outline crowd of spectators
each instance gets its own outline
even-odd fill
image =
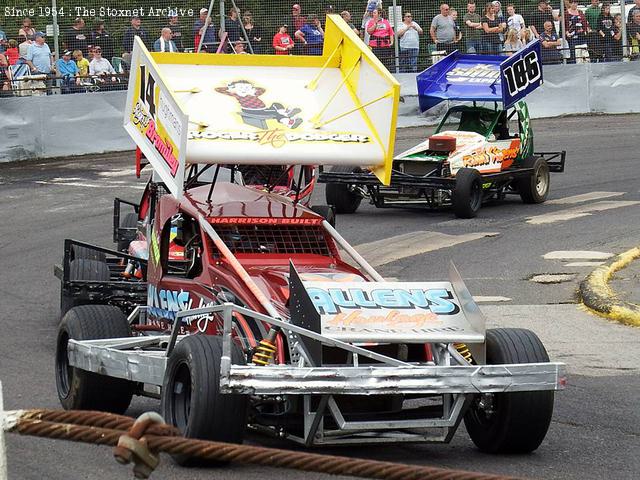
[[[630,55],[634,59],[640,55],[640,0],[635,0],[626,19],[620,14],[612,15],[610,3],[592,0],[588,8],[578,7],[578,0],[565,0],[564,19],[553,9],[548,0],[538,0],[537,5],[529,11],[518,12],[512,3],[504,11],[500,0],[477,5],[476,0],[467,0],[465,13],[459,17],[457,11],[445,3],[439,4],[439,11],[433,18],[425,12],[404,11],[395,31],[386,15],[381,0],[363,0],[363,10],[358,12],[343,11],[339,14],[388,69],[395,71],[395,55],[394,42],[398,41],[400,72],[417,72],[421,45],[429,44],[429,51],[439,56],[458,50],[472,53],[511,55],[535,38],[540,39],[544,63],[576,62],[587,51],[591,61],[614,61],[623,58],[622,26],[625,21]],[[330,4],[323,12],[304,12],[302,6],[296,3],[291,6],[291,13],[278,24],[267,27],[255,22],[251,11],[230,8],[222,25],[214,25],[214,18],[206,8],[202,8],[191,29],[183,25],[176,11],[169,11],[164,25],[150,33],[142,24],[142,17],[131,17],[118,45],[102,19],[94,19],[90,30],[84,18],[76,18],[68,29],[62,33],[60,58],[55,62],[45,34],[34,26],[30,18],[24,18],[15,36],[0,29],[0,94],[12,89],[12,78],[18,73],[46,76],[47,86],[52,86],[53,77],[64,93],[80,92],[90,78],[91,85],[118,82],[120,74],[125,74],[136,36],[154,52],[181,52],[190,51],[289,55],[294,54],[321,55],[324,41],[324,22],[326,13],[337,13]],[[430,22],[427,36],[419,21]],[[416,20],[414,12],[423,17]],[[564,28],[557,28],[562,21]]]

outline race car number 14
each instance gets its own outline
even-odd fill
[[[515,62],[511,65],[503,70],[510,96],[512,96],[524,90],[531,84],[539,80],[541,75],[540,66],[536,51],[531,51],[523,57]]]

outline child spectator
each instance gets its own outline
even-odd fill
[[[510,30],[512,29],[516,31],[519,40],[521,31],[521,30],[525,28],[525,22],[523,17],[515,12],[515,8],[513,4],[509,4],[507,7],[507,16],[508,14],[507,23],[507,29]]]
[[[511,56],[514,53],[522,49],[523,45],[519,38],[518,33],[515,29],[509,29],[507,33],[506,38],[504,44],[504,51],[507,56]]]
[[[13,39],[8,41],[8,47],[5,52],[8,62],[10,66],[15,65],[19,57],[20,57],[18,47],[17,41]]]
[[[80,77],[87,77],[89,74],[89,61],[85,58],[80,50],[75,50],[73,53],[73,57],[76,63],[78,71]]]
[[[286,55],[291,54],[294,47],[294,42],[287,32],[288,26],[286,25],[281,25],[278,32],[274,35],[272,44],[276,54],[281,55]]]
[[[394,58],[393,52],[394,32],[388,20],[384,19],[382,9],[378,8],[373,11],[373,15],[371,19],[368,23],[366,29],[370,36],[369,41],[369,45],[376,56],[383,63],[387,69],[391,70]]]
[[[543,25],[543,30],[539,37],[541,44],[542,64],[556,64],[561,62],[562,56],[558,48],[561,44],[560,38],[556,32],[554,24],[548,20]]]
[[[249,53],[245,51],[244,41],[239,40],[234,43],[233,44],[233,50],[235,54],[246,54]]]
[[[306,55],[321,55],[323,46],[324,37],[324,33],[319,20],[315,14],[310,14],[302,28],[295,32],[295,37],[303,43],[306,47]]]

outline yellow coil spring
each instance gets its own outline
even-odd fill
[[[462,343],[457,343],[453,345],[455,346],[454,347],[461,356],[469,363],[473,363],[473,358],[471,353],[466,344]]]
[[[252,362],[257,365],[267,366],[273,359],[276,349],[275,345],[267,339],[261,340],[256,348],[252,358]]]

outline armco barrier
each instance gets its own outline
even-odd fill
[[[98,93],[11,98],[0,98],[0,162],[108,152],[134,149],[134,145],[122,127],[122,113],[125,103],[126,91]],[[544,66],[544,85],[527,98],[532,118],[540,118],[585,113],[640,113],[640,61],[630,62]],[[418,107],[415,74],[399,74],[402,99],[399,111],[398,126],[403,127],[435,124],[447,108],[444,104],[427,116],[421,116]]]

